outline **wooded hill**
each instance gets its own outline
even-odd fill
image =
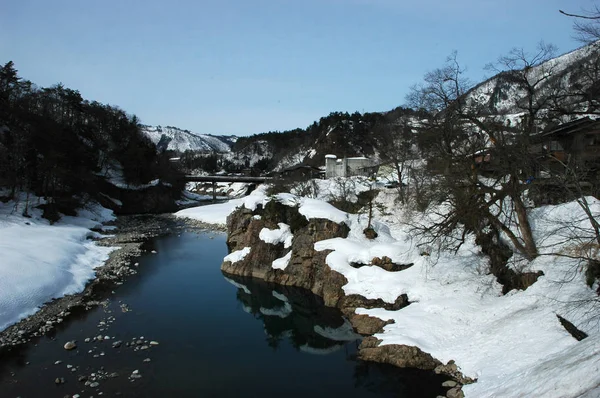
[[[5,200],[16,197],[19,192],[29,192],[46,199],[45,214],[49,219],[57,219],[58,212],[69,213],[88,199],[94,199],[110,204],[105,198],[119,196],[117,191],[109,189],[141,185],[157,179],[174,182],[174,172],[166,157],[157,152],[156,147],[141,131],[141,126],[137,117],[128,114],[117,107],[83,99],[79,92],[59,84],[46,88],[40,87],[20,77],[11,61],[0,68],[0,181],[1,197]]]

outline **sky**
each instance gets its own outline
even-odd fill
[[[84,98],[118,106],[150,125],[174,126],[200,133],[245,135],[305,127],[333,111],[362,112],[387,111],[405,103],[405,97],[411,86],[420,82],[427,71],[443,66],[448,55],[457,50],[459,63],[466,67],[469,78],[476,82],[490,76],[483,67],[517,46],[531,52],[540,40],[557,45],[560,55],[582,45],[573,38],[572,20],[560,14],[559,9],[574,12],[592,8],[598,0],[332,0],[98,0],[0,0],[0,63],[14,62],[19,75],[41,86],[48,86],[61,82],[66,86],[80,91]]]

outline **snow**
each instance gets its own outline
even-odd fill
[[[235,251],[226,256],[225,256],[223,261],[227,261],[233,263],[231,264],[241,261],[250,253],[251,249],[250,247],[244,247],[243,249]]]
[[[284,248],[288,248],[291,247],[293,236],[288,225],[284,223],[278,223],[279,228],[273,230],[266,228],[262,229],[259,234],[259,238],[266,243],[277,245],[276,244],[284,243]]]
[[[339,210],[327,202],[310,198],[303,198],[299,209],[299,213],[306,217],[308,220],[317,218],[328,219],[337,223],[347,223],[348,219],[348,214],[340,210]]]
[[[277,259],[272,262],[272,268],[275,269],[285,270],[285,268],[289,265],[290,259],[291,261],[292,250],[290,250],[285,256]]]
[[[88,228],[99,228],[103,223],[114,219],[113,212],[98,205],[91,205],[79,211],[77,217],[64,217],[57,223],[53,225],[41,217],[41,211],[37,209],[29,209],[30,218],[23,217],[24,201],[0,203],[0,252],[2,256],[0,260],[0,331],[37,311],[45,303],[55,298],[77,293],[83,290],[87,282],[95,276],[94,269],[104,264],[113,248],[98,246],[88,238],[99,236]]]
[[[199,134],[174,127],[166,126],[142,126],[142,132],[147,135],[154,144],[158,144],[163,138],[163,141],[168,140],[166,149],[181,152],[188,150],[204,152],[215,152],[226,153],[231,151],[231,146],[227,142],[235,142],[236,137],[228,136],[216,136],[205,134]]]

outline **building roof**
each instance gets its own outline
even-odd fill
[[[568,135],[583,131],[588,131],[592,129],[600,129],[600,120],[594,120],[589,117],[585,117],[566,123],[562,124],[554,128],[547,131],[541,133],[536,136],[538,138],[559,137]]]

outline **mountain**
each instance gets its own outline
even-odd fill
[[[515,115],[528,111],[529,104],[528,99],[532,96],[532,107],[539,108],[545,112],[549,112],[558,107],[563,111],[569,110],[575,113],[585,113],[589,106],[588,99],[583,97],[598,97],[598,76],[600,72],[599,53],[600,42],[596,42],[559,56],[538,63],[528,64],[536,58],[528,59],[525,54],[514,52],[507,57],[512,70],[502,71],[490,78],[476,85],[466,93],[466,102],[485,110],[488,115]],[[528,94],[528,88],[535,90],[533,94]],[[544,49],[537,55],[543,57]]]
[[[158,151],[165,150],[171,150],[179,152],[183,152],[190,150],[200,152],[212,152],[225,153],[230,152],[233,145],[237,140],[237,136],[220,136],[205,134],[196,134],[188,130],[184,130],[170,126],[151,126],[143,125],[142,130],[157,147]]]

